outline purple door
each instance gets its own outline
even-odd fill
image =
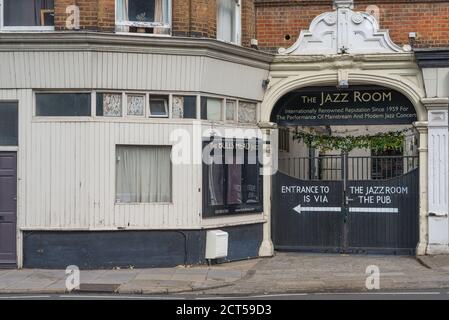
[[[16,225],[17,217],[16,213],[17,193],[17,164],[16,153],[12,152],[0,152],[0,267],[11,266],[16,266]]]

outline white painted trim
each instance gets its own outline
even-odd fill
[[[349,212],[358,213],[399,213],[399,209],[397,208],[357,208],[353,207],[355,208],[349,208]]]
[[[18,152],[19,148],[18,146],[0,146],[0,152]]]
[[[262,213],[260,213],[261,219],[251,219],[234,222],[215,223],[207,224],[203,223],[199,225],[178,225],[175,229],[172,227],[166,228],[159,226],[154,227],[150,228],[140,227],[121,227],[87,228],[82,227],[78,228],[70,227],[47,227],[43,226],[29,227],[22,227],[19,229],[21,232],[28,231],[91,231],[155,231],[162,230],[166,231],[187,230],[206,230],[211,229],[245,225],[262,224],[268,222],[262,217]],[[235,217],[242,217],[240,216],[232,216]]]
[[[427,247],[426,254],[431,255],[438,255],[449,254],[449,245],[443,244],[429,244]]]

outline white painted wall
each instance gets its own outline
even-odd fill
[[[172,168],[173,182],[172,189],[173,203],[129,204],[115,204],[115,197],[115,147],[119,144],[148,145],[172,145],[176,142],[170,139],[170,133],[176,129],[180,129],[190,136],[190,144],[200,150],[201,144],[201,135],[194,135],[194,120],[145,119],[139,120],[126,119],[94,118],[83,120],[74,118],[56,119],[33,117],[33,90],[0,90],[0,100],[19,100],[18,193],[18,227],[22,230],[46,229],[59,230],[107,230],[119,228],[136,229],[187,229],[259,222],[263,221],[261,214],[236,216],[202,220],[201,216],[202,208],[202,164],[194,164],[194,154],[190,154],[191,164],[174,164]],[[214,125],[215,130],[224,132],[224,126]],[[201,128],[199,133],[211,128],[207,124]],[[247,128],[258,129],[254,125]]]
[[[0,100],[17,100],[19,104],[18,190],[18,230],[113,230],[118,228],[137,229],[191,229],[263,222],[263,214],[236,216],[202,220],[202,164],[173,165],[173,203],[159,204],[115,204],[115,145],[120,144],[171,145],[170,132],[180,128],[190,135],[192,146],[201,147],[201,137],[193,135],[194,120],[103,118],[39,118],[33,116],[34,92],[43,89],[68,90],[91,90],[102,89],[179,92],[199,94],[203,93],[259,101],[263,98],[262,80],[268,77],[268,69],[201,55],[163,54],[110,52],[96,51],[13,50],[0,52]],[[245,127],[249,126],[205,123],[205,127]]]
[[[264,91],[262,87],[262,81],[268,77],[268,70],[228,61],[202,56],[171,54],[159,54],[87,51],[20,51],[0,52],[0,88],[7,89],[23,88],[44,89],[87,89],[91,88],[106,89],[169,91],[203,92],[231,96],[260,101],[263,99]]]

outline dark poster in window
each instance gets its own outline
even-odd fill
[[[260,174],[261,167],[258,158],[258,140],[231,139],[215,138],[210,141],[203,141],[203,147],[208,160],[203,165],[203,217],[210,217],[235,214],[255,213],[259,213],[263,211],[262,191],[262,177]]]

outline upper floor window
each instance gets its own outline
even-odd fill
[[[129,32],[153,34],[169,35],[171,31],[171,0],[116,0],[116,30],[119,32]]]
[[[54,0],[0,0],[0,29],[5,30],[54,30]]]
[[[241,0],[217,0],[217,11],[218,9],[217,18],[217,39],[220,40],[237,44],[241,44]]]

